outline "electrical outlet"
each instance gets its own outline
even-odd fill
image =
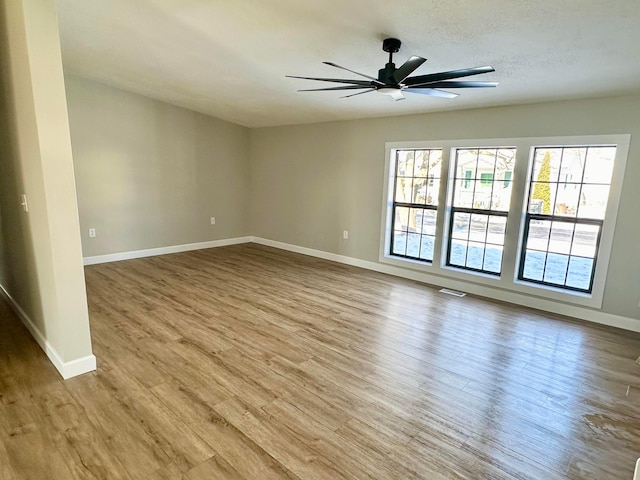
[[[345,239],[345,240],[349,238],[349,232],[346,230],[344,230],[343,233],[343,239]]]
[[[211,217],[210,219],[210,223],[211,225],[215,225],[216,224],[216,220],[215,217]]]
[[[96,236],[96,229],[94,228],[89,228],[89,237],[91,238],[95,238]]]

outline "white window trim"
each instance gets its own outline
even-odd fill
[[[429,274],[514,292],[593,308],[601,308],[609,263],[628,152],[631,138],[630,134],[605,135],[477,139],[430,141],[390,142],[385,143],[385,162],[379,262],[419,271]],[[518,280],[517,276],[529,187],[528,177],[533,167],[533,147],[562,146],[580,146],[584,145],[613,145],[617,147],[609,199],[601,235],[592,290],[591,294],[567,290]],[[453,187],[451,161],[457,148],[517,147],[517,152],[513,180],[513,187],[503,254],[502,275],[498,276],[448,267],[444,263],[449,232],[450,203],[453,193]],[[389,255],[392,219],[393,191],[389,182],[394,173],[396,151],[402,149],[418,149],[423,148],[442,149],[442,170],[440,188],[436,221],[436,236],[434,242],[434,257],[432,264]]]

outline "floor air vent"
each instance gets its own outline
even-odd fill
[[[448,289],[444,288],[438,291],[440,292],[449,295],[457,297],[462,297],[466,296],[466,293]]]

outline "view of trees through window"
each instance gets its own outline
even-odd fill
[[[442,149],[420,149],[418,150],[400,150],[396,151],[395,172],[395,181],[392,242],[391,254],[404,257],[429,261],[433,261],[433,256],[437,209],[440,184]]]
[[[586,147],[535,148],[533,171],[530,180],[530,190],[525,226],[524,244],[518,278],[525,280],[587,292],[591,291],[597,251],[608,199],[616,151],[616,147],[607,146],[603,147]]]

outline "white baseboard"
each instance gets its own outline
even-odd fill
[[[481,296],[571,317],[595,323],[619,328],[636,332],[640,332],[640,320],[612,314],[575,305],[571,305],[519,293],[506,291],[439,276],[404,269],[397,267],[327,252],[257,237],[253,237],[252,242],[259,244],[328,260],[430,284],[435,286],[448,288]]]
[[[96,370],[96,359],[94,355],[90,355],[73,360],[68,362],[64,362],[56,350],[48,341],[21,307],[2,285],[0,285],[0,291],[5,297],[15,312],[61,375],[65,379],[66,379]]]
[[[91,265],[154,256],[191,251],[196,250],[233,245],[252,242],[253,237],[247,236],[218,240],[179,245],[146,249],[94,256],[86,257],[83,258],[84,265]]]

